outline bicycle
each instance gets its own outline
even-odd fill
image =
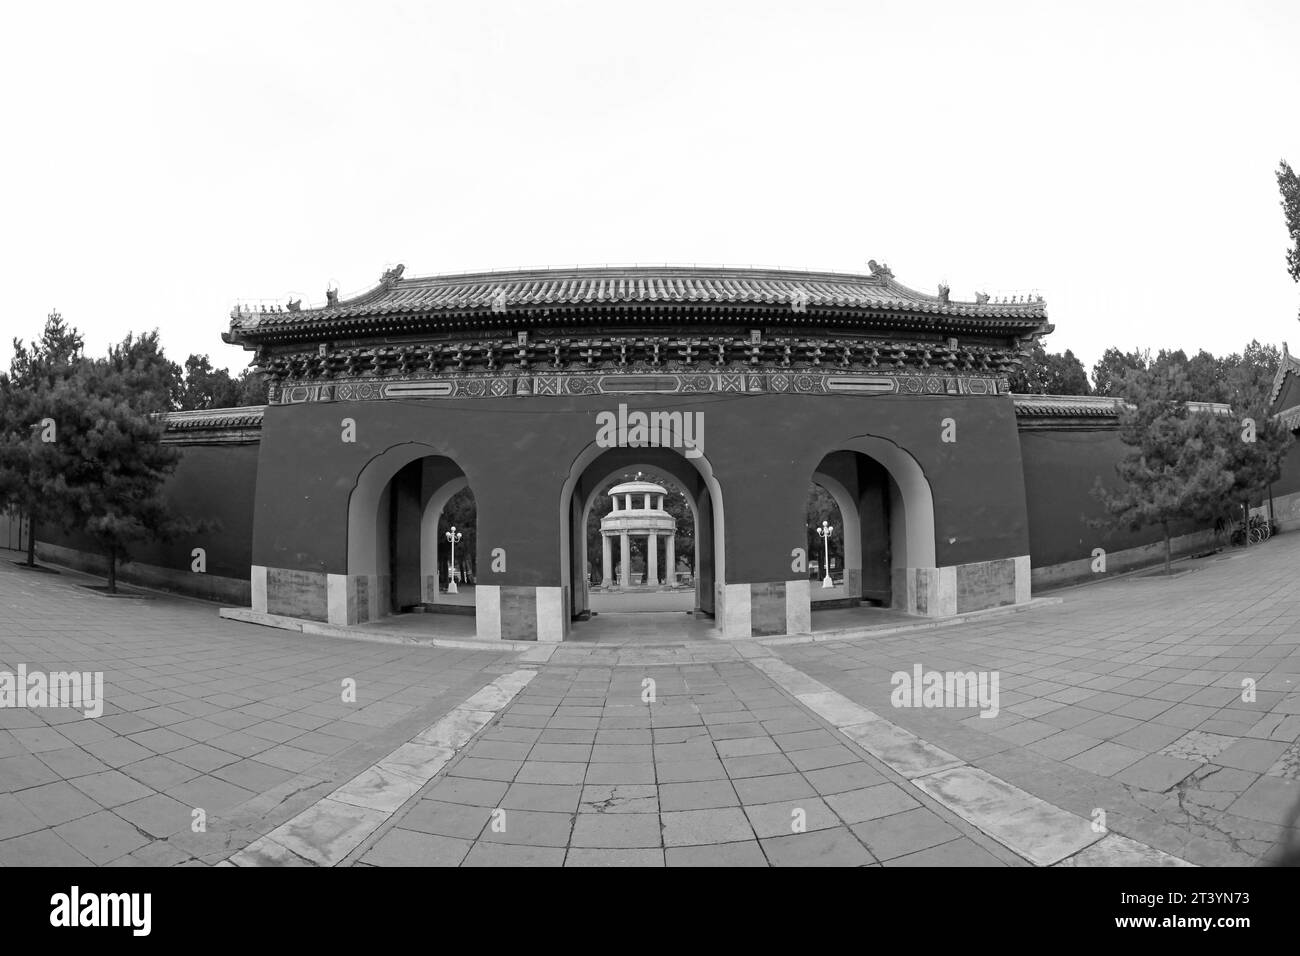
[[[1272,531],[1271,525],[1262,515],[1252,514],[1247,521],[1239,522],[1234,529],[1231,540],[1235,544],[1248,544],[1253,545],[1261,543],[1271,537]]]

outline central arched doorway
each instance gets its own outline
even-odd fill
[[[671,571],[664,562],[666,555],[657,550],[653,557],[659,570],[654,597],[649,597],[644,575],[639,583],[641,600],[632,602],[640,615],[657,614],[656,618],[635,618],[636,631],[650,639],[656,635],[669,640],[717,635],[713,621],[719,590],[725,579],[725,540],[721,490],[706,459],[688,459],[672,448],[602,448],[592,445],[575,461],[561,495],[562,567],[572,622],[571,639],[613,639],[616,623],[631,624],[634,619],[611,617],[621,613],[610,600],[615,588],[602,589],[604,560],[598,536],[593,546],[591,533],[612,510],[608,492],[623,481],[652,480],[664,487],[664,497],[677,493],[686,507],[681,511]],[[689,586],[666,592],[662,579],[680,570]],[[637,495],[657,497],[659,493],[643,489],[623,492],[635,501]],[[638,571],[645,567],[645,551],[630,554]],[[690,543],[690,562],[677,561]],[[621,563],[621,554],[611,554],[611,564]]]

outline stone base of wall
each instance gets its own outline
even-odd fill
[[[571,625],[568,612],[569,602],[568,588],[477,584],[475,590],[476,635],[480,640],[509,640],[550,642],[560,642],[568,638]]]
[[[929,617],[942,617],[1008,605],[1027,603],[1031,598],[1030,560],[1027,555],[989,561],[933,568],[894,568],[892,574],[892,607],[911,613]]]
[[[1094,559],[1091,555],[1077,560],[1032,569],[1032,586],[1035,591],[1067,586],[1159,564],[1165,557],[1164,541],[1159,541],[1148,545],[1106,553],[1105,573],[1093,571]],[[1171,548],[1174,558],[1213,549],[1223,544],[1211,530],[1205,530],[1171,538]],[[1275,499],[1275,515],[1279,515]]]
[[[753,637],[806,633],[811,632],[811,583],[807,578],[780,582],[746,583],[728,584],[719,589],[716,621],[720,622],[724,638],[729,639],[745,639]]]
[[[184,571],[136,562],[127,562],[119,565],[117,575],[119,581],[225,604],[247,605],[250,600],[250,587],[247,581],[210,574]],[[36,547],[38,559],[99,576],[107,577],[108,561],[103,556],[38,541]]]
[[[258,566],[252,566],[251,573],[252,610],[263,613],[321,621],[329,621],[328,576],[324,573]]]

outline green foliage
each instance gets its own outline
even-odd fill
[[[1294,281],[1300,282],[1300,179],[1284,159],[1279,165],[1276,175],[1281,197],[1285,220],[1292,246],[1286,253],[1287,271]]]
[[[1091,387],[1085,370],[1079,359],[1068,348],[1063,354],[1047,352],[1040,342],[1035,342],[1022,367],[1010,377],[1011,390],[1016,393],[1034,394],[1091,395]]]
[[[161,442],[164,426],[156,413],[172,408],[181,382],[180,369],[163,355],[156,331],[128,337],[109,348],[105,358],[89,360],[82,355],[81,335],[52,313],[41,339],[28,349],[17,341],[10,375],[0,377],[0,495],[30,514],[34,527],[54,525],[67,530],[80,529],[96,541],[109,561],[109,587],[115,588],[117,563],[129,558],[131,545],[143,539],[163,539],[200,525],[171,514],[164,500],[163,487],[179,460],[179,451]]]
[[[1136,400],[1132,391],[1133,373],[1177,371],[1187,379],[1187,393],[1191,400],[1217,403],[1250,405],[1267,396],[1280,361],[1280,352],[1277,347],[1252,340],[1241,353],[1235,353],[1219,358],[1204,350],[1189,359],[1183,350],[1160,350],[1153,359],[1149,350],[1135,350],[1126,353],[1110,347],[1094,367],[1093,376],[1096,394],[1123,398],[1131,402]]]
[[[1133,405],[1120,413],[1120,438],[1130,449],[1114,468],[1123,485],[1117,491],[1105,488],[1099,478],[1092,493],[1106,508],[1107,517],[1093,524],[1137,530],[1152,526],[1159,526],[1164,534],[1167,571],[1171,557],[1171,525],[1182,520],[1210,521],[1222,512],[1224,499],[1234,490],[1234,452],[1224,433],[1229,417],[1203,412],[1192,412],[1185,403],[1192,398],[1191,385],[1184,370],[1175,363],[1162,363],[1161,367],[1129,372],[1122,389]]]
[[[136,410],[148,413],[166,412],[178,408],[182,387],[182,374],[179,366],[165,358],[159,339],[158,331],[155,329],[139,335],[129,333],[122,342],[109,347],[107,357],[92,364],[91,371],[98,389],[110,390]]]
[[[208,356],[191,354],[185,362],[183,382],[178,399],[178,408],[188,410],[238,407],[266,404],[267,392],[265,377],[252,369],[246,369],[235,379],[226,369],[214,369]]]
[[[56,441],[46,441],[50,431],[44,423],[53,420],[55,436],[58,428],[51,395],[66,382],[78,374],[82,366],[83,339],[79,332],[65,323],[59,312],[49,313],[41,337],[27,347],[20,339],[13,340],[14,353],[8,375],[0,374],[0,505],[19,508],[30,519],[27,564],[35,564],[35,543],[38,527],[69,527],[69,513],[64,503],[49,490],[69,465],[67,449]]]
[[[1094,365],[1093,374],[1094,393],[1101,396],[1124,397],[1125,384],[1130,373],[1146,370],[1150,361],[1149,350],[1135,350],[1127,353],[1111,346],[1104,352],[1102,358]]]

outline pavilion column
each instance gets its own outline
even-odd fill
[[[620,587],[627,588],[630,586],[630,568],[631,562],[629,535],[625,531],[620,533],[621,550],[620,555],[621,561],[619,577]]]
[[[647,536],[647,554],[646,567],[647,573],[646,584],[652,586],[659,584],[658,572],[657,534],[652,533]]]
[[[675,574],[675,535],[670,534],[666,536],[666,582],[670,587],[676,584]]]
[[[601,588],[608,588],[612,586],[611,563],[612,559],[611,554],[611,540],[610,536],[606,534],[602,534],[601,538],[602,542],[602,575]]]

